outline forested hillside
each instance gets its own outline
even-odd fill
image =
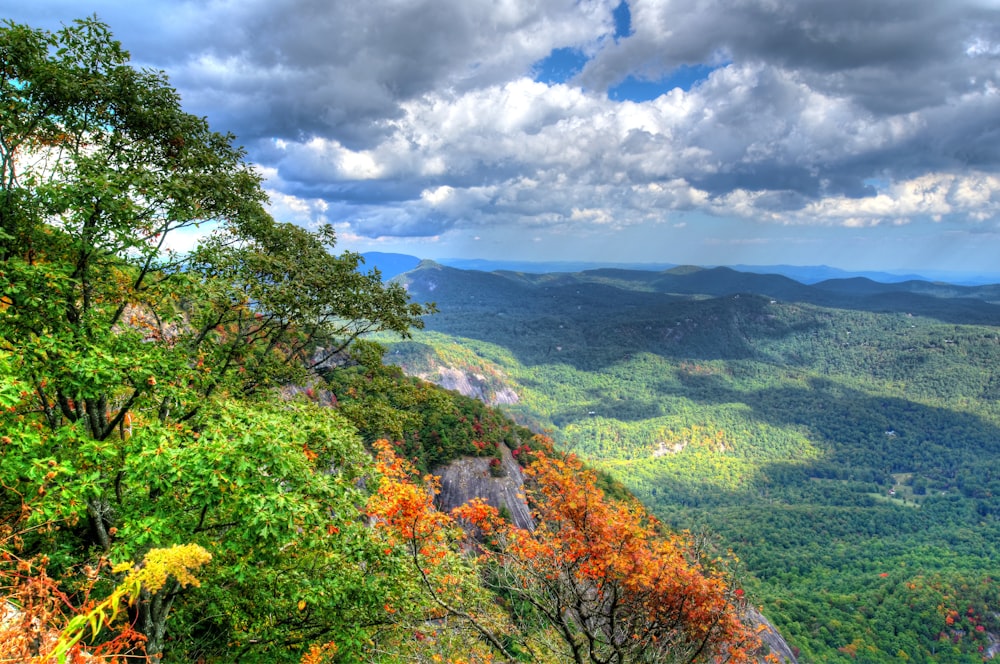
[[[663,273],[602,270],[570,274],[475,273],[426,263],[398,279],[415,298],[433,297],[440,311],[413,340],[392,345],[389,358],[410,372],[434,379],[444,368],[474,376],[485,392],[507,390],[517,396],[504,408],[522,422],[548,429],[562,448],[574,450],[620,479],[663,519],[677,528],[709,529],[737,551],[766,612],[807,662],[979,661],[996,653],[1000,564],[1000,391],[1000,317],[996,286],[959,287],[927,282],[880,284],[864,279],[833,280],[808,286],[774,275],[745,274],[726,269],[676,268]]]
[[[337,238],[328,226],[311,231],[270,217],[259,175],[230,137],[211,131],[205,120],[186,114],[162,73],[136,70],[103,23],[87,18],[53,34],[6,22],[0,25],[0,544],[0,661],[19,662],[578,662],[773,661],[762,646],[749,601],[726,552],[689,534],[671,532],[614,483],[482,403],[405,376],[382,362],[383,349],[366,338],[375,331],[406,339],[433,307],[413,302],[399,284],[384,284],[378,271],[362,271],[357,253],[334,253]],[[479,483],[516,473],[521,526],[512,523],[510,506],[475,499],[448,510],[438,500],[443,481],[428,473],[458,460],[484,465]],[[168,237],[200,228],[205,238],[188,254],[170,252]]]

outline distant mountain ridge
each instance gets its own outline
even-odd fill
[[[782,275],[808,285],[830,280],[860,277],[881,283],[896,283],[910,281],[944,282],[957,285],[968,286],[1000,284],[1000,273],[985,274],[938,271],[931,270],[903,273],[884,271],[852,271],[829,266],[760,265],[734,264],[726,266],[718,265],[701,266],[705,268],[726,267],[744,273],[769,274]],[[502,271],[538,274],[553,273],[572,273],[604,269],[619,269],[638,271],[662,272],[681,266],[674,263],[646,263],[571,261],[529,261],[445,258],[434,260],[440,264],[461,269],[489,272]],[[375,252],[362,253],[368,267],[377,266],[387,279],[414,268],[422,259],[406,254]]]
[[[884,283],[861,277],[827,280],[808,285],[782,275],[742,272],[726,267],[704,268],[693,266],[678,266],[660,272],[614,268],[603,268],[570,273],[535,273],[504,271],[487,272],[450,267],[424,260],[413,270],[397,275],[415,299],[459,301],[465,313],[481,312],[477,303],[486,292],[490,313],[509,307],[515,309],[539,289],[549,289],[557,299],[551,307],[552,312],[586,306],[589,311],[601,310],[603,298],[612,298],[616,306],[627,304],[648,309],[662,307],[668,295],[684,301],[708,296],[723,297],[744,294],[833,308],[877,312],[895,312],[926,316],[946,322],[989,324],[1000,324],[1000,285],[964,286],[919,280]],[[582,296],[577,286],[589,285]]]

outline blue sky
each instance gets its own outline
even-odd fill
[[[331,222],[344,249],[394,251],[434,258],[828,265],[852,269],[999,273],[1000,219],[1000,5],[994,0],[798,0],[507,0],[247,0],[240,2],[78,0],[37,0],[9,5],[1,14],[47,30],[95,11],[132,54],[135,64],[165,70],[191,113],[207,116],[215,129],[234,132],[264,176],[275,217],[307,226]]]

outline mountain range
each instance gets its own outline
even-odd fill
[[[705,266],[710,267],[727,267],[743,273],[772,274],[783,275],[804,284],[812,284],[827,280],[860,277],[883,283],[893,283],[912,280],[940,282],[969,286],[1000,283],[1000,273],[984,273],[950,272],[933,270],[909,271],[851,271],[829,266],[759,265],[734,264],[726,266]],[[678,266],[672,263],[618,263],[583,261],[528,261],[451,258],[441,258],[434,261],[455,268],[490,272],[495,271],[510,271],[540,274],[559,272],[577,272],[607,268],[641,271],[662,272]],[[367,252],[362,254],[368,267],[378,267],[386,280],[414,268],[422,260],[418,257],[401,253]]]
[[[1000,319],[1000,286],[958,285],[922,279],[885,282],[856,275],[807,284],[780,274],[760,274],[719,267],[675,266],[665,270],[596,269],[550,273],[465,270],[425,261],[394,278],[418,301],[434,301],[439,309],[409,341],[390,342],[387,358],[408,372],[498,403],[521,423],[551,433],[559,444],[615,476],[672,528],[710,533],[744,560],[749,585],[787,641],[805,662],[903,661],[962,662],[995,654],[1000,637],[1000,616],[987,625],[979,619],[1000,597],[1000,461]]]

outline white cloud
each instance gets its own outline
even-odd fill
[[[501,83],[529,72],[532,65],[556,48],[569,46],[595,50],[600,40],[612,30],[611,0],[506,0],[499,4],[490,0],[372,0],[362,3],[345,0],[289,0],[268,2],[185,4],[185,11],[166,20],[172,43],[155,39],[142,50],[153,58],[170,61],[170,71],[188,101],[249,140],[259,136],[320,135],[347,143],[367,142],[380,137],[380,123],[398,116],[400,104],[440,90],[465,91]]]
[[[867,227],[882,223],[907,224],[916,216],[940,221],[948,216],[966,218],[979,222],[1000,216],[1000,178],[990,174],[973,172],[964,174],[942,173],[930,173],[908,180],[893,183],[875,196],[860,198],[850,198],[841,196],[824,198],[790,214],[778,215],[777,219],[786,223],[832,223],[852,227]],[[729,205],[726,212],[752,218],[758,214],[752,203],[753,195],[749,194],[742,199],[749,204],[743,206]]]
[[[944,118],[918,113],[879,117],[844,98],[816,92],[791,72],[762,65],[729,64],[692,91],[676,90],[648,103],[621,103],[566,85],[546,85],[523,78],[479,89],[429,94],[401,104],[402,114],[389,123],[381,142],[356,151],[334,141],[317,138],[285,145],[275,168],[284,183],[297,182],[321,198],[329,183],[401,182],[396,200],[378,200],[378,187],[344,210],[360,234],[399,232],[436,235],[451,227],[503,224],[588,224],[617,227],[665,220],[672,211],[698,209],[774,223],[835,223],[858,226],[920,216],[966,214],[975,219],[989,218],[993,185],[982,177],[964,177],[952,193],[937,175],[906,177],[905,171],[895,175],[885,156],[904,152]],[[864,182],[876,174],[898,184],[875,195]]]
[[[317,198],[303,198],[272,189],[266,191],[270,200],[268,210],[275,219],[284,222],[290,222],[308,228],[314,228],[321,225],[330,223],[331,219],[328,215],[331,206],[325,200]]]
[[[175,252],[178,254],[186,254],[193,250],[200,242],[208,237],[216,226],[216,224],[210,223],[205,223],[197,226],[189,226],[171,231],[166,235],[163,245],[163,249]]]
[[[612,0],[269,0],[125,3],[97,0],[94,8],[141,63],[167,69],[190,111],[208,115],[215,128],[236,131],[265,175],[275,217],[305,225],[333,221],[343,238],[443,238],[468,226],[470,237],[489,226],[532,237],[536,229],[605,232],[651,224],[694,232],[705,213],[763,223],[863,228],[945,221],[974,228],[997,218],[1000,139],[995,120],[1000,116],[1000,8],[971,0],[887,0],[873,16],[870,0],[778,2],[771,0],[630,0],[633,34],[613,40]],[[715,71],[687,91],[677,88],[645,103],[609,101],[606,89],[630,75],[656,78],[682,65],[710,64]],[[592,57],[577,80],[551,86],[531,80],[532,66],[556,48],[578,48]],[[71,19],[79,10],[70,0],[46,0],[17,10],[40,20]],[[679,224],[674,216],[679,212],[701,213]]]

